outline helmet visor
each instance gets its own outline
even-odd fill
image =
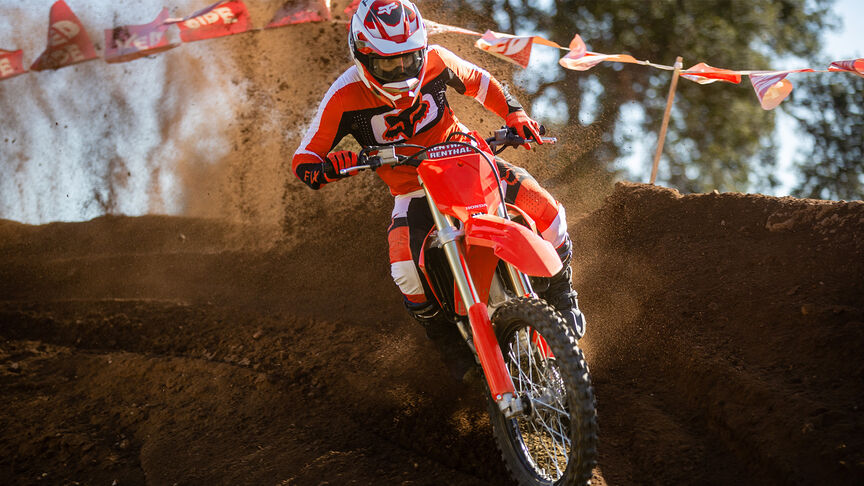
[[[373,54],[369,56],[369,68],[372,75],[380,81],[384,83],[398,82],[417,77],[419,75],[423,65],[423,50],[418,50],[395,56],[381,57]]]

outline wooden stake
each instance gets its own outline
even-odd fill
[[[660,133],[658,139],[658,143],[653,162],[652,172],[650,179],[650,184],[654,185],[657,176],[659,161],[663,148],[669,120],[672,105],[676,91],[678,78],[683,65],[683,60],[681,56],[677,56],[674,66],[673,76],[669,91]]]

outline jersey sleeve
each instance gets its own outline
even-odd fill
[[[523,109],[519,103],[500,82],[483,69],[459,57],[450,51],[440,46],[436,45],[430,48],[431,53],[438,56],[444,65],[452,74],[448,84],[462,94],[472,97],[489,110],[504,118],[510,113]]]
[[[341,86],[337,83],[330,88],[320,103],[314,118],[292,159],[292,170],[298,179],[313,189],[318,189],[325,184],[332,181],[326,178],[322,172],[321,165],[329,151],[342,139],[345,134],[339,132],[343,109],[339,90]]]

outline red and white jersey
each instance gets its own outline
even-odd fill
[[[419,96],[413,106],[404,110],[394,109],[364,84],[355,66],[350,67],[332,85],[321,102],[314,119],[292,159],[292,169],[297,177],[312,188],[317,189],[327,182],[321,172],[321,165],[327,153],[347,135],[352,135],[361,146],[385,145],[403,142],[425,146],[445,141],[451,133],[468,131],[459,121],[448,104],[445,94],[448,85],[460,93],[474,98],[489,110],[504,118],[509,113],[521,108],[501,84],[486,71],[462,59],[443,47],[432,44],[428,49]],[[408,166],[389,167],[385,166],[376,171],[394,195],[406,194],[420,189],[415,168]]]

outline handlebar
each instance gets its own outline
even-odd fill
[[[485,139],[486,143],[492,148],[495,155],[499,154],[508,147],[516,148],[527,143],[537,143],[537,140],[531,139],[526,139],[518,135],[514,129],[510,127],[503,127],[494,132],[494,136]],[[540,125],[539,129],[540,141],[543,143],[556,143],[558,138],[550,137],[543,137],[546,132],[545,126]]]
[[[358,155],[358,165],[339,170],[340,175],[347,175],[353,172],[363,170],[375,170],[380,167],[386,165],[394,166],[406,163],[412,160],[419,161],[426,159],[426,152],[436,146],[455,142],[448,141],[426,147],[412,144],[398,144],[382,146],[372,146],[363,148]],[[534,139],[527,139],[519,136],[513,128],[504,127],[495,131],[493,136],[484,140],[492,150],[494,155],[498,155],[509,147],[515,148],[527,144],[538,142]],[[557,139],[553,137],[543,137],[547,131],[542,124],[539,129],[541,143],[556,143]],[[418,148],[418,153],[409,156],[396,153],[396,148]],[[378,152],[374,155],[368,155],[373,152]]]

